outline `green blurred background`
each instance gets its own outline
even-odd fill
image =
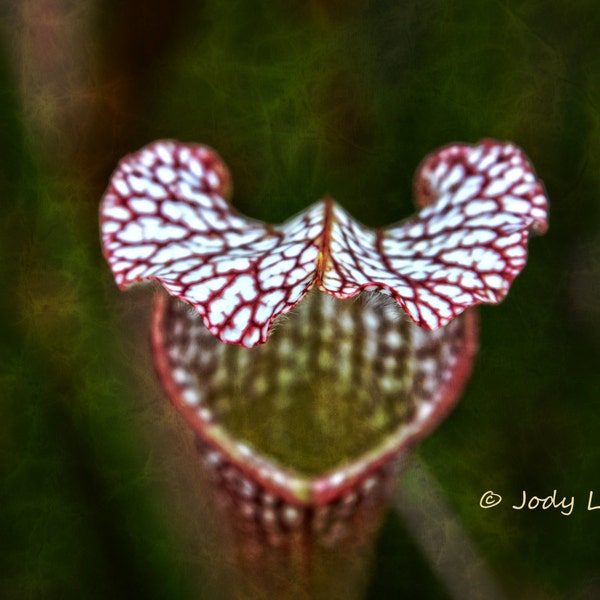
[[[190,439],[163,397],[153,373],[147,343],[150,290],[118,293],[101,253],[97,225],[98,202],[119,157],[161,136],[206,143],[217,149],[233,172],[235,206],[248,215],[277,223],[328,193],[365,224],[378,227],[412,213],[411,178],[418,163],[430,150],[453,141],[474,142],[484,137],[512,140],[527,152],[544,182],[551,200],[550,233],[532,241],[529,264],[502,306],[481,309],[481,348],[473,376],[459,407],[418,450],[481,556],[509,598],[600,598],[600,511],[586,511],[589,490],[596,490],[595,504],[600,505],[600,55],[597,49],[600,13],[596,0],[561,2],[333,0],[207,1],[6,0],[0,4],[0,155],[2,316],[0,323],[0,570],[1,598],[216,598],[209,582],[223,557],[210,546],[215,534],[199,525],[204,506]],[[424,558],[395,512],[391,512],[379,539],[369,598],[448,598],[430,560]],[[574,512],[511,510],[523,491],[544,497],[557,488],[558,496],[575,496]],[[478,499],[491,488],[506,499],[500,507],[482,511]]]

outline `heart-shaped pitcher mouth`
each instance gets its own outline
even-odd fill
[[[476,350],[477,318],[474,310],[467,311],[442,329],[428,332],[411,323],[389,297],[373,292],[345,302],[314,289],[288,316],[279,319],[268,343],[250,349],[223,343],[210,333],[199,316],[183,303],[159,291],[155,298],[151,336],[156,367],[168,396],[195,433],[221,519],[232,577],[225,577],[236,589],[266,590],[264,598],[357,598],[366,584],[373,535],[388,504],[395,478],[397,459],[418,439],[428,433],[454,405],[468,376]]]
[[[152,329],[153,352],[158,373],[172,402],[201,440],[234,466],[251,482],[294,504],[325,504],[345,492],[429,432],[455,403],[469,374],[476,346],[476,314],[470,310],[440,330],[426,331],[411,323],[388,297],[378,293],[365,293],[352,301],[343,301],[315,290],[277,325],[268,343],[251,349],[222,343],[210,333],[199,317],[184,304],[159,292],[156,297]]]

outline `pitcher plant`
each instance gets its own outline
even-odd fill
[[[242,216],[229,205],[232,185],[228,169],[215,151],[203,145],[158,141],[121,160],[101,203],[100,216],[103,250],[120,289],[145,281],[158,281],[166,291],[156,293],[151,326],[152,349],[157,372],[167,395],[195,435],[234,574],[222,586],[235,598],[360,598],[365,588],[374,536],[389,500],[399,461],[419,439],[431,432],[457,401],[469,375],[477,347],[477,303],[499,303],[526,262],[528,234],[546,232],[548,202],[543,188],[525,154],[513,144],[486,139],[474,145],[455,143],[429,154],[417,171],[414,186],[418,214],[394,225],[375,230],[363,226],[328,196],[281,225],[271,225]]]

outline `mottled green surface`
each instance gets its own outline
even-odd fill
[[[417,405],[430,400],[415,383],[422,373],[417,371],[415,356],[428,341],[390,297],[366,294],[350,300],[340,300],[313,288],[295,309],[277,322],[267,343],[251,348],[222,343],[205,328],[200,317],[180,301],[169,302],[160,321],[161,338],[168,340],[161,351],[171,359],[171,371],[185,373],[199,399],[198,412],[208,409],[214,420],[232,440],[243,443],[276,464],[307,476],[317,476],[358,458],[390,441],[391,435],[414,420]],[[448,368],[442,350],[451,348],[461,324],[456,320],[447,330],[446,344],[441,343],[439,334],[431,332],[428,355],[439,356],[439,368],[429,376],[436,383]]]
[[[276,0],[257,2],[175,2],[89,2],[97,11],[72,10],[49,17],[39,13],[25,28],[16,8],[3,7],[0,16],[3,52],[0,69],[0,151],[2,323],[0,329],[0,467],[2,471],[0,525],[0,596],[8,598],[208,598],[200,566],[212,571],[219,559],[192,553],[181,524],[186,485],[165,493],[170,473],[177,471],[183,446],[153,443],[154,437],[173,422],[157,423],[155,384],[143,345],[146,311],[129,308],[151,292],[118,294],[100,251],[96,221],[98,200],[119,156],[161,136],[205,143],[215,146],[233,171],[236,206],[253,217],[279,222],[328,192],[368,226],[385,225],[411,213],[411,174],[428,151],[454,140],[474,141],[487,136],[512,140],[525,149],[545,183],[551,201],[550,234],[532,242],[530,262],[502,306],[482,308],[481,350],[474,375],[458,409],[419,449],[480,552],[510,598],[592,598],[600,595],[600,511],[586,511],[588,492],[594,489],[600,501],[600,381],[600,58],[596,49],[600,17],[596,0],[572,2],[363,2]],[[370,597],[444,597],[433,571],[393,517],[381,537]],[[577,501],[573,513],[511,510],[523,491],[545,497],[554,490]],[[479,509],[479,497],[491,488],[506,499],[496,509]],[[80,45],[51,61],[62,47],[44,36],[54,33]],[[42,49],[33,59],[27,47],[35,41]]]
[[[409,325],[399,317],[396,322],[405,339],[394,368],[386,379],[393,390],[388,393],[379,385],[375,371],[381,371],[383,357],[377,355],[377,331],[367,331],[361,317],[367,310],[363,303],[336,300],[316,291],[305,299],[273,333],[268,343],[253,349],[228,347],[220,371],[229,365],[230,374],[209,403],[227,432],[278,463],[307,475],[320,475],[365,453],[384,441],[413,411],[408,393],[412,382],[412,356],[406,347],[410,342]],[[371,319],[381,318],[381,312],[371,306],[368,310]],[[245,367],[236,368],[240,360],[240,353],[248,354]],[[324,302],[330,307],[328,319],[323,313]],[[286,355],[282,355],[282,344],[287,344],[289,349]]]

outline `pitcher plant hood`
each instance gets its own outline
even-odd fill
[[[271,225],[241,215],[227,202],[232,187],[228,169],[215,151],[205,146],[160,140],[122,159],[113,175],[100,207],[102,246],[118,286],[122,289],[141,281],[156,280],[173,296],[194,307],[210,332],[224,342],[251,348],[267,341],[275,319],[292,310],[313,287],[342,300],[366,291],[378,291],[391,296],[417,325],[427,330],[439,329],[472,305],[501,302],[526,262],[529,232],[546,232],[548,203],[543,186],[524,153],[513,144],[486,139],[474,145],[458,143],[439,149],[426,158],[417,171],[414,185],[418,214],[381,230],[364,227],[331,198],[324,198],[281,225]]]

